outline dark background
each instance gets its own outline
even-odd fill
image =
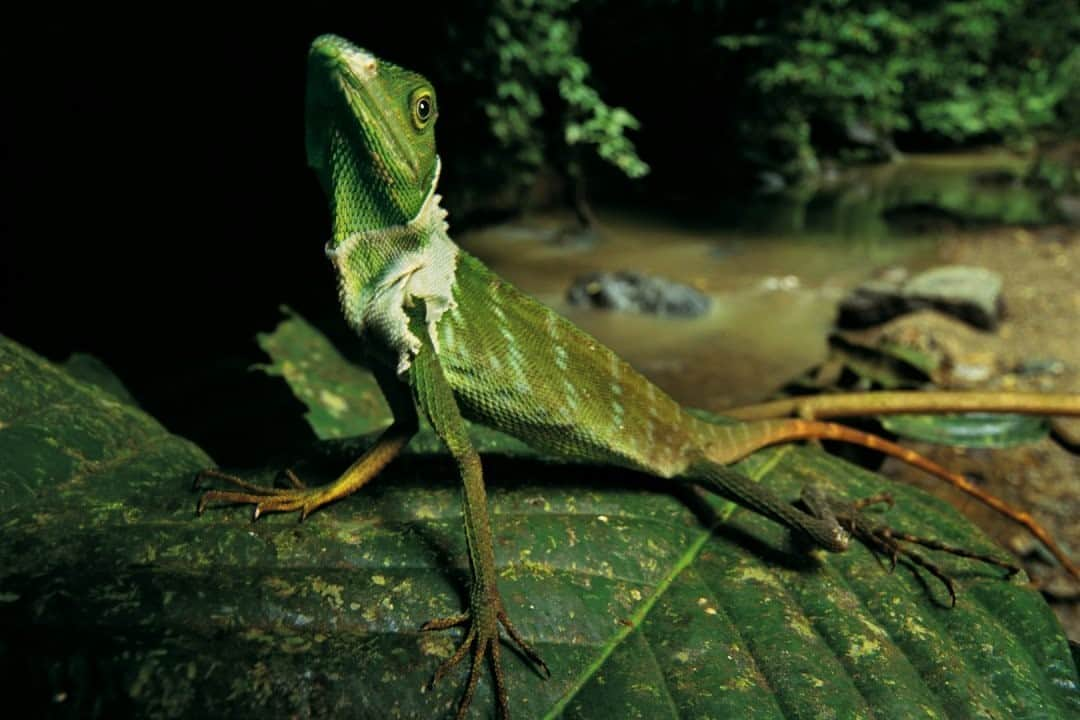
[[[285,404],[281,384],[247,371],[249,364],[266,360],[254,343],[255,332],[273,329],[282,303],[318,319],[336,312],[336,282],[322,252],[330,227],[324,198],[304,158],[303,98],[307,47],[313,37],[330,30],[365,38],[377,52],[379,26],[412,23],[419,42],[438,27],[437,16],[422,18],[416,10],[381,14],[377,23],[362,21],[359,7],[352,15],[311,13],[301,18],[270,14],[230,17],[139,16],[66,18],[61,26],[44,17],[15,30],[6,46],[2,127],[4,173],[1,332],[58,362],[77,350],[103,360],[126,384],[147,411],[226,460],[243,461],[245,447],[296,435],[274,409],[274,399]]]

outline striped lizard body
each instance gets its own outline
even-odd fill
[[[760,487],[739,480],[730,472],[717,471],[769,445],[816,437],[868,447],[949,480],[955,474],[911,450],[839,424],[793,419],[717,424],[696,418],[612,351],[572,323],[499,277],[475,258],[461,251],[458,260],[453,306],[437,324],[438,355],[465,417],[517,437],[543,452],[600,464],[613,464],[668,478],[697,482],[792,527],[798,527],[823,546],[838,551],[847,546],[847,537],[831,522],[807,516]]]

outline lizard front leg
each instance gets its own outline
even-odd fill
[[[345,497],[361,488],[371,480],[403,450],[418,429],[418,419],[412,399],[396,387],[401,383],[386,377],[384,372],[376,371],[376,377],[393,413],[394,421],[379,437],[373,446],[358,459],[334,482],[324,486],[308,487],[288,469],[284,473],[292,487],[281,488],[259,485],[214,469],[203,470],[196,475],[195,486],[199,490],[206,479],[218,479],[235,486],[237,490],[207,490],[200,496],[196,512],[201,515],[210,504],[254,504],[253,514],[255,519],[268,512],[284,512],[299,511],[302,520],[315,510]]]
[[[500,657],[500,625],[522,653],[549,677],[550,672],[544,662],[515,629],[507,615],[498,588],[491,527],[480,459],[468,436],[466,425],[430,340],[425,330],[419,333],[423,338],[423,344],[410,369],[410,379],[418,408],[428,419],[455,459],[462,479],[464,522],[471,573],[469,609],[466,613],[432,620],[423,626],[422,630],[439,630],[457,626],[467,626],[464,639],[453,654],[435,672],[433,684],[467,656],[471,655],[468,680],[456,714],[459,719],[465,716],[480,678],[485,657],[489,658],[495,682],[495,692],[501,717],[509,718],[509,703]]]

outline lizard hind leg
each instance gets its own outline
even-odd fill
[[[946,572],[910,547],[915,545],[953,555],[977,560],[1005,568],[1012,574],[1019,570],[1015,566],[991,556],[948,545],[936,540],[898,531],[869,519],[862,510],[868,506],[881,503],[893,505],[892,497],[884,493],[852,502],[840,502],[827,497],[822,488],[812,485],[803,488],[800,500],[806,512],[782,500],[771,491],[729,467],[709,464],[692,469],[692,479],[711,490],[795,530],[803,532],[819,545],[830,551],[844,551],[853,536],[875,553],[887,556],[893,568],[901,558],[912,565],[924,569],[939,580],[947,589],[952,606],[956,601],[955,583]]]
[[[804,488],[800,501],[814,513],[828,512],[842,527],[876,554],[887,556],[890,562],[890,571],[895,569],[898,560],[902,558],[915,568],[922,568],[938,579],[950,594],[950,606],[956,605],[956,589],[952,578],[940,567],[914,550],[912,545],[990,564],[1006,569],[1010,577],[1020,571],[1019,567],[990,555],[971,551],[933,539],[895,530],[889,526],[872,521],[862,510],[866,507],[877,504],[885,504],[892,508],[894,502],[892,496],[886,493],[868,497],[853,502],[839,504],[827,499],[820,488],[811,487]]]
[[[732,462],[765,446],[803,439],[816,439],[831,440],[866,447],[904,462],[946,482],[1024,527],[1050,551],[1072,577],[1080,580],[1080,569],[1054,539],[1049,532],[1028,513],[985,491],[960,474],[950,470],[914,451],[875,435],[832,422],[785,419],[736,424],[741,430],[735,457],[726,457],[724,462]]]
[[[807,504],[811,513],[804,512],[775,494],[772,490],[752,480],[733,468],[708,462],[703,462],[690,467],[687,477],[709,490],[790,528],[805,534],[821,547],[834,552],[847,550],[851,535],[837,522],[828,503]]]

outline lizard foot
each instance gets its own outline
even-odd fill
[[[497,596],[493,599],[483,599],[473,602],[473,611],[453,616],[431,620],[421,627],[422,631],[441,630],[459,626],[469,626],[465,636],[453,654],[438,667],[431,682],[432,687],[471,652],[471,662],[467,684],[456,714],[458,720],[464,718],[472,700],[481,675],[484,657],[490,657],[500,718],[509,718],[509,703],[501,664],[499,625],[503,628],[515,646],[549,678],[551,674],[547,666],[532,647],[519,635],[502,607],[501,599]]]
[[[236,486],[240,490],[206,490],[199,499],[196,511],[200,516],[210,504],[254,504],[253,519],[259,518],[263,513],[300,511],[300,520],[304,519],[314,510],[336,499],[339,494],[332,492],[333,486],[309,488],[290,470],[286,469],[279,476],[288,481],[290,487],[284,488],[263,486],[217,470],[205,469],[196,474],[194,485],[195,490],[202,489],[204,480],[218,479]]]
[[[862,499],[835,511],[836,518],[840,525],[875,552],[887,556],[890,561],[890,571],[895,569],[898,559],[902,557],[914,565],[924,569],[939,580],[946,588],[950,596],[950,606],[956,606],[956,589],[952,578],[938,566],[905,544],[915,545],[957,556],[976,560],[1006,569],[1010,577],[1020,571],[1018,566],[989,555],[946,544],[937,540],[897,531],[887,526],[873,523],[861,512],[863,508],[876,504],[893,505],[893,498],[887,493]]]
[[[309,488],[290,470],[286,469],[278,477],[284,477],[290,487],[284,488],[268,487],[252,483],[241,478],[212,469],[203,470],[195,476],[195,489],[200,489],[204,480],[212,478],[234,485],[238,490],[207,490],[198,501],[197,512],[200,516],[210,503],[254,505],[254,519],[266,512],[286,512],[299,511],[301,521],[318,508],[345,497],[361,488],[378,474],[405,446],[415,432],[414,422],[396,422],[380,436],[378,440],[335,481],[326,485]]]

